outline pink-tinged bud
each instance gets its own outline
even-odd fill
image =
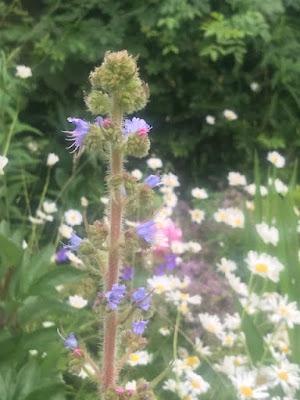
[[[126,393],[126,389],[122,387],[117,387],[116,389],[115,387],[115,392],[118,394],[125,394]]]
[[[75,348],[72,353],[74,356],[78,358],[83,357],[84,353],[83,353],[82,349],[78,348]]]
[[[148,132],[149,131],[145,128],[143,128],[137,131],[137,133],[138,135],[143,137],[147,136]]]
[[[111,125],[111,120],[109,118],[105,118],[103,121],[102,126],[105,128],[109,128]]]

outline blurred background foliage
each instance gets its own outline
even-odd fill
[[[89,90],[88,77],[90,70],[102,61],[105,51],[125,49],[138,56],[142,77],[149,83],[152,99],[142,115],[152,126],[152,151],[163,159],[165,165],[178,174],[185,188],[199,182],[217,188],[229,170],[252,171],[254,149],[263,154],[269,149],[278,149],[293,161],[300,145],[300,78],[300,32],[299,28],[300,0],[147,0],[68,0],[0,0],[0,154],[8,155],[9,163],[0,188],[0,336],[0,400],[35,400],[46,396],[50,400],[80,399],[95,400],[93,386],[66,372],[69,364],[55,327],[62,324],[66,332],[76,331],[81,338],[90,340],[89,346],[96,351],[97,339],[90,334],[95,326],[86,326],[92,314],[87,310],[75,311],[66,303],[64,296],[57,297],[54,285],[78,282],[82,277],[77,270],[56,267],[50,259],[57,243],[56,227],[39,228],[34,242],[34,230],[27,217],[34,216],[47,183],[46,197],[59,204],[57,226],[66,208],[79,208],[79,198],[85,194],[90,199],[89,220],[99,215],[99,197],[104,194],[103,171],[95,157],[84,155],[77,164],[66,150],[65,135],[60,131],[72,128],[65,120],[69,115],[90,118],[83,101],[84,93]],[[279,255],[291,267],[291,274],[283,276],[281,283],[283,293],[288,292],[292,299],[298,299],[300,290],[291,283],[298,278],[298,243],[293,210],[294,202],[299,204],[299,192],[294,191],[295,199],[282,200],[271,193],[266,202],[256,198],[257,210],[266,215],[266,205],[272,204],[286,238]],[[25,81],[15,76],[16,66],[21,64],[31,67],[33,76]],[[49,172],[45,165],[48,152],[58,153],[61,161]],[[227,121],[223,116],[224,109],[233,109],[240,117],[235,121]],[[299,330],[294,340],[295,358],[299,363]],[[204,119],[208,114],[216,117],[216,125],[208,125]],[[156,334],[152,349],[161,347],[161,337]],[[221,239],[230,244],[235,243],[226,231]],[[241,247],[248,250],[249,237],[244,237]],[[23,238],[29,239],[29,251],[22,247]],[[254,81],[260,85],[256,93],[250,86]],[[55,322],[54,326],[44,327],[44,321]],[[27,253],[40,250],[34,258]],[[170,359],[166,349],[165,359]],[[224,399],[233,398],[224,394]]]
[[[101,61],[105,51],[125,48],[139,57],[142,75],[150,86],[152,98],[144,116],[154,127],[152,134],[155,152],[175,165],[185,179],[194,180],[200,176],[213,180],[229,168],[241,169],[252,165],[254,148],[264,150],[271,148],[284,149],[290,159],[298,151],[300,135],[299,121],[300,67],[300,33],[299,28],[300,0],[175,0],[150,0],[143,2],[136,0],[74,0],[70,1],[54,0],[7,0],[0,2],[1,26],[0,45],[7,57],[9,69],[20,63],[31,66],[33,73],[26,97],[20,106],[20,118],[39,131],[50,147],[63,150],[64,140],[60,132],[66,125],[66,117],[70,115],[87,116],[82,98],[87,86],[88,74],[92,67]],[[228,122],[222,115],[225,108],[234,110],[239,116],[238,121]],[[207,125],[204,118],[209,114],[216,117],[216,125]],[[249,87],[252,82],[259,83],[259,92],[253,92]],[[30,131],[23,127],[24,139]]]

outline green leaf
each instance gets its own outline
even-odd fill
[[[19,308],[17,316],[20,323],[23,324],[27,324],[32,321],[39,319],[50,314],[61,315],[68,313],[74,312],[74,309],[70,306],[54,297],[34,296],[30,296],[24,301],[23,305]]]
[[[2,233],[0,233],[0,252],[2,259],[3,257],[4,262],[10,266],[18,266],[21,262],[23,254],[23,251],[20,245],[19,245]]]
[[[28,293],[29,288],[36,282],[44,275],[48,272],[52,265],[51,258],[54,253],[54,246],[50,245],[39,251],[39,253],[34,256],[31,256],[27,253],[22,264],[19,274],[20,293],[22,297],[23,296]]]
[[[259,332],[253,320],[250,316],[245,313],[243,316],[242,327],[246,337],[246,342],[249,353],[252,361],[256,362],[260,361],[264,353],[264,344],[262,335]]]
[[[61,284],[74,282],[79,280],[85,275],[82,271],[77,270],[70,266],[61,266],[59,267],[55,266],[52,270],[44,275],[36,282],[29,288],[29,293],[32,295],[43,293],[49,287],[53,288],[57,285]]]

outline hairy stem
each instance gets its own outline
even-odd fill
[[[110,200],[110,220],[109,243],[108,268],[105,281],[105,287],[106,291],[111,290],[112,286],[118,282],[119,268],[121,259],[120,248],[120,243],[122,232],[122,215],[123,211],[122,200],[122,185],[117,183],[121,176],[123,168],[123,157],[122,150],[117,146],[112,146],[111,150],[110,165],[111,173]],[[104,338],[103,361],[103,370],[102,385],[105,390],[114,386],[117,380],[116,355],[116,344],[118,323],[117,312],[111,312],[106,315],[104,323]],[[122,114],[115,103],[111,121],[121,130]]]

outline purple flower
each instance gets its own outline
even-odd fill
[[[147,136],[147,135],[151,128],[151,126],[146,123],[145,120],[138,118],[135,117],[131,119],[133,120],[127,119],[126,118],[124,122],[123,131],[124,135],[134,134],[138,134],[140,136]]]
[[[176,255],[175,255],[171,253],[166,255],[165,256],[165,263],[167,270],[171,271],[175,269],[176,265]]]
[[[165,271],[172,271],[175,269],[176,265],[176,255],[175,255],[171,253],[166,255],[165,256],[165,262],[159,265],[155,268],[155,275],[163,275],[167,272]]]
[[[166,265],[164,264],[160,264],[160,265],[156,267],[154,271],[154,275],[156,275],[160,276],[165,274],[166,270]]]
[[[108,303],[108,307],[112,310],[116,310],[120,302],[121,302],[125,295],[126,291],[126,286],[124,285],[114,284],[112,287],[111,291],[108,291],[105,295],[106,298]]]
[[[146,328],[149,321],[147,320],[140,320],[142,321],[133,322],[132,325],[132,329],[134,334],[138,335],[142,335],[144,332]]]
[[[68,249],[64,247],[63,247],[56,252],[55,257],[55,261],[57,264],[61,264],[69,262],[68,253]]]
[[[156,175],[151,175],[147,177],[144,181],[144,183],[150,187],[151,188],[153,188],[157,186],[161,183],[160,177]]]
[[[130,266],[127,266],[123,268],[121,274],[121,279],[125,281],[128,281],[133,279],[134,275],[134,268]]]
[[[100,127],[104,128],[108,128],[111,124],[111,120],[108,118],[104,118],[100,116],[98,116],[97,118],[96,116],[95,123],[97,123]]]
[[[78,342],[76,338],[74,333],[70,333],[66,338],[64,341],[64,345],[67,349],[71,350],[75,350],[78,346]]]
[[[137,235],[144,239],[145,241],[149,243],[153,242],[156,232],[156,225],[154,221],[152,220],[151,220],[144,223],[139,224],[136,228],[136,231]]]
[[[140,287],[132,294],[131,298],[134,303],[141,309],[145,311],[149,310],[151,303],[151,297],[150,295],[144,287]]]
[[[71,237],[70,237],[68,245],[65,246],[65,248],[73,251],[77,251],[79,248],[82,241],[82,240],[79,236],[74,233],[72,233]]]
[[[72,131],[67,131],[68,135],[67,140],[74,142],[69,146],[69,150],[73,148],[73,152],[77,151],[83,144],[85,138],[89,130],[89,123],[82,119],[69,117],[68,122],[75,124],[75,129]]]

